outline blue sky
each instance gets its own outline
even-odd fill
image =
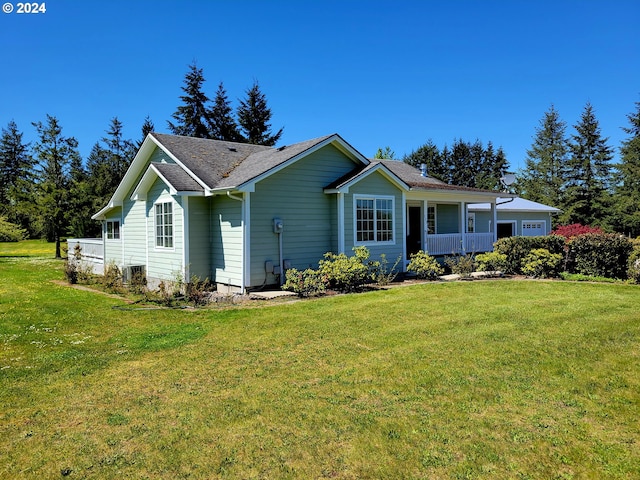
[[[184,76],[194,59],[205,73],[205,91],[211,98],[222,80],[234,107],[256,79],[273,110],[272,131],[285,127],[281,145],[337,132],[363,154],[371,157],[379,147],[390,146],[399,158],[432,139],[440,148],[458,138],[502,146],[514,171],[521,166],[543,115],[553,103],[572,133],[587,102],[592,103],[602,131],[617,152],[627,120],[640,96],[640,1],[497,1],[448,1],[266,0],[256,1],[100,0],[48,0],[44,14],[16,14],[17,2],[11,1],[14,13],[0,13],[0,127],[15,119],[27,142],[37,139],[31,121],[44,121],[47,113],[59,118],[65,135],[77,137],[84,158],[116,115],[124,124],[126,137],[138,140],[143,119],[149,114],[158,132],[167,132],[167,122],[179,103]]]

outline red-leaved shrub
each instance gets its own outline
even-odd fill
[[[553,235],[557,235],[562,236],[569,240],[579,235],[586,234],[601,234],[605,232],[599,227],[593,227],[576,223],[568,225],[559,226],[550,233]]]

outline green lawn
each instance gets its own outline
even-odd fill
[[[511,479],[640,478],[640,287],[618,284],[502,280],[430,284],[287,303],[261,303],[216,310],[135,310],[114,297],[65,287],[49,280],[62,279],[62,262],[45,257],[11,257],[0,243],[0,478],[170,478],[507,478]]]

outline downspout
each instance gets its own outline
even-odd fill
[[[227,191],[226,193],[229,198],[242,202],[243,200],[242,198],[232,195],[230,191]]]

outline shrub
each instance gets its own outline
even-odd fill
[[[108,291],[119,293],[123,291],[123,280],[121,272],[118,266],[113,262],[104,265],[104,274],[102,279],[104,288]]]
[[[477,267],[477,271],[503,271],[506,269],[507,261],[507,257],[505,254],[493,251],[477,255],[476,257]]]
[[[208,278],[202,280],[197,276],[193,275],[185,286],[185,296],[188,302],[192,302],[194,306],[201,306],[205,305],[209,302],[210,294],[213,288]]]
[[[343,253],[337,255],[331,252],[325,253],[323,260],[320,260],[318,271],[320,275],[326,278],[329,286],[343,292],[355,291],[375,279],[372,269],[372,263],[368,261],[370,254],[369,250],[365,247],[353,247],[354,255],[350,257]]]
[[[303,271],[302,272],[294,268],[286,270],[286,281],[282,288],[285,290],[291,291],[302,297],[306,297],[318,295],[325,291],[329,280],[319,272],[310,268]]]
[[[78,266],[76,261],[72,260],[65,260],[65,267],[64,271],[66,280],[72,285],[77,284],[78,280]]]
[[[533,249],[523,260],[522,271],[525,275],[537,278],[543,278],[558,277],[560,267],[563,257],[561,254],[555,254],[546,249]]]
[[[633,244],[628,238],[615,234],[597,234],[589,233],[574,237],[569,243],[569,259],[573,272],[585,275],[622,279],[627,279],[628,261],[633,249]]]
[[[457,255],[450,257],[445,257],[445,264],[450,268],[452,273],[460,275],[464,277],[469,277],[476,269],[476,264],[474,256],[470,254],[464,255]]]
[[[579,235],[590,233],[601,234],[605,232],[599,227],[595,227],[587,226],[578,223],[574,224],[566,225],[556,227],[550,234],[555,235],[561,236],[569,240]]]
[[[410,261],[407,267],[407,271],[415,273],[419,279],[435,279],[444,273],[444,270],[434,257],[430,256],[427,252],[421,250],[416,253],[410,255]]]
[[[22,240],[26,238],[26,230],[24,230],[17,225],[12,223],[8,221],[7,217],[0,216],[0,242],[17,242]]]
[[[566,243],[565,237],[557,235],[549,235],[545,236],[538,236],[532,237],[516,236],[503,238],[494,243],[494,251],[506,255],[505,273],[514,274],[522,273],[522,260],[534,249],[547,249],[550,253],[557,254],[564,254]]]
[[[640,245],[636,245],[629,256],[628,263],[627,276],[630,281],[634,283],[640,283]]]
[[[391,284],[394,281],[398,274],[397,267],[402,259],[402,256],[397,257],[395,263],[389,269],[387,257],[384,253],[380,255],[380,261],[370,263],[370,267],[372,274],[372,276],[376,284],[382,286]]]

